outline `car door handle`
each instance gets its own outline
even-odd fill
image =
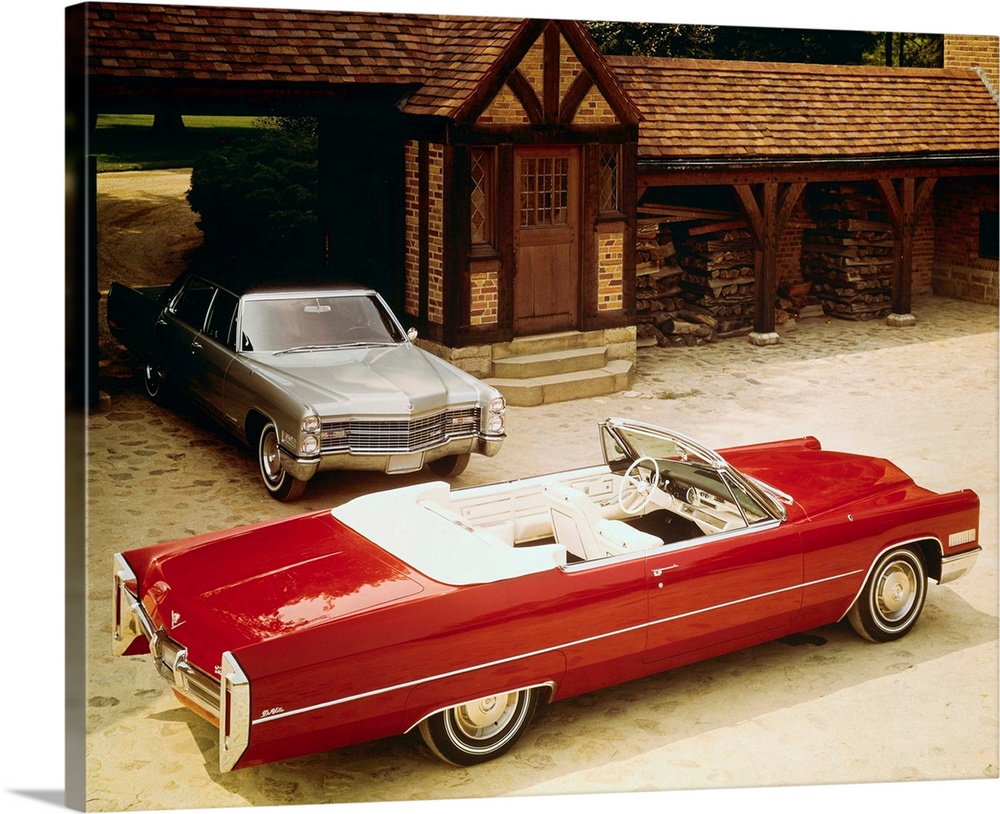
[[[191,343],[191,352],[194,353],[197,351],[202,349],[202,345],[196,340]]]
[[[672,570],[678,568],[678,564],[674,564],[656,569],[652,570],[652,576],[659,578],[665,571]]]

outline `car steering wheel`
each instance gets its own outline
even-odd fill
[[[624,475],[619,490],[619,506],[628,514],[636,514],[646,507],[652,498],[656,487],[660,479],[659,465],[653,457],[643,456],[638,458],[629,466]],[[644,464],[651,465],[652,473],[640,467]]]

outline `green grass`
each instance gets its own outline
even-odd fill
[[[262,132],[263,126],[258,118],[249,117],[183,116],[184,130],[176,135],[165,137],[153,132],[153,115],[120,115],[100,114],[90,141],[90,152],[96,156],[98,172],[133,170],[185,168],[192,166],[198,155],[223,143]]]

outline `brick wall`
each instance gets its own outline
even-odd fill
[[[972,35],[944,35],[944,68],[980,68],[985,75],[995,98],[1000,87],[1000,38],[994,36]]]
[[[530,124],[530,120],[521,103],[510,89],[505,84],[494,97],[487,108],[478,118],[477,123],[487,125],[492,124],[505,125]]]
[[[405,312],[411,316],[419,317],[419,213],[420,204],[419,183],[418,143],[409,139],[405,145],[404,160],[405,181],[404,185],[405,213],[404,263],[405,273]]]
[[[935,243],[935,224],[934,213],[931,207],[926,207],[922,213],[916,227],[914,239],[912,262],[913,266],[912,275],[912,294],[926,294],[932,292],[932,283]]]
[[[498,320],[498,295],[499,263],[492,260],[484,270],[474,270],[470,275],[470,325],[476,325],[495,324]]]
[[[573,120],[573,124],[597,124],[606,125],[615,124],[619,121],[610,106],[595,85],[588,93],[579,106]]]
[[[598,245],[598,299],[597,306],[599,311],[620,310],[623,306],[623,257],[624,235],[616,223],[613,230],[600,229],[597,235]]]
[[[444,150],[441,145],[431,144],[429,148],[428,175],[428,321],[438,324],[443,324],[443,300],[444,242],[443,227],[444,205]]]
[[[430,144],[428,150],[427,204],[428,211],[427,236],[428,292],[427,317],[430,322],[443,324],[443,273],[444,153],[442,145]],[[420,192],[421,186],[419,153],[420,143],[409,139],[404,148],[405,180],[404,184],[405,214],[404,262],[405,272],[405,312],[413,316],[420,316],[420,231],[422,226],[420,216]]]
[[[800,196],[795,208],[788,220],[779,241],[776,260],[777,264],[777,277],[779,285],[802,282],[804,278],[802,268],[802,241],[803,233],[806,228],[814,228],[815,224],[806,211],[803,196]]]
[[[560,98],[564,98],[572,83],[583,70],[582,65],[564,38],[560,36]]]
[[[934,293],[959,299],[994,305],[998,305],[998,260],[980,257],[979,221],[981,212],[987,212],[996,217],[998,203],[997,178],[993,177],[962,179],[941,179],[935,188],[934,226],[935,234],[931,283]]]

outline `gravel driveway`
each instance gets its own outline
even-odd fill
[[[478,768],[446,767],[408,736],[220,775],[213,728],[179,706],[145,657],[111,658],[108,594],[111,555],[124,548],[338,504],[360,493],[416,482],[423,477],[328,473],[311,483],[302,502],[286,506],[263,496],[252,456],[197,414],[154,407],[142,396],[134,362],[103,335],[100,347],[103,400],[88,422],[87,675],[87,797],[90,810],[160,809],[521,797],[561,794],[984,778],[998,777],[997,693],[997,309],[930,297],[916,297],[912,329],[817,319],[803,321],[775,347],[757,348],[740,338],[697,348],[640,350],[635,389],[625,394],[509,411],[509,440],[496,459],[475,459],[456,484],[469,485],[599,462],[596,422],[611,414],[666,424],[713,446],[813,434],[829,448],[883,455],[935,490],[973,487],[983,499],[982,555],[973,574],[947,586],[931,585],[921,623],[902,641],[876,647],[837,625],[547,706],[511,755]],[[101,174],[98,184],[100,289],[114,279],[146,284],[171,280],[201,238],[185,199],[186,172]],[[632,795],[622,804],[637,807],[670,805],[670,796]],[[891,786],[890,795],[920,792],[911,787]]]

